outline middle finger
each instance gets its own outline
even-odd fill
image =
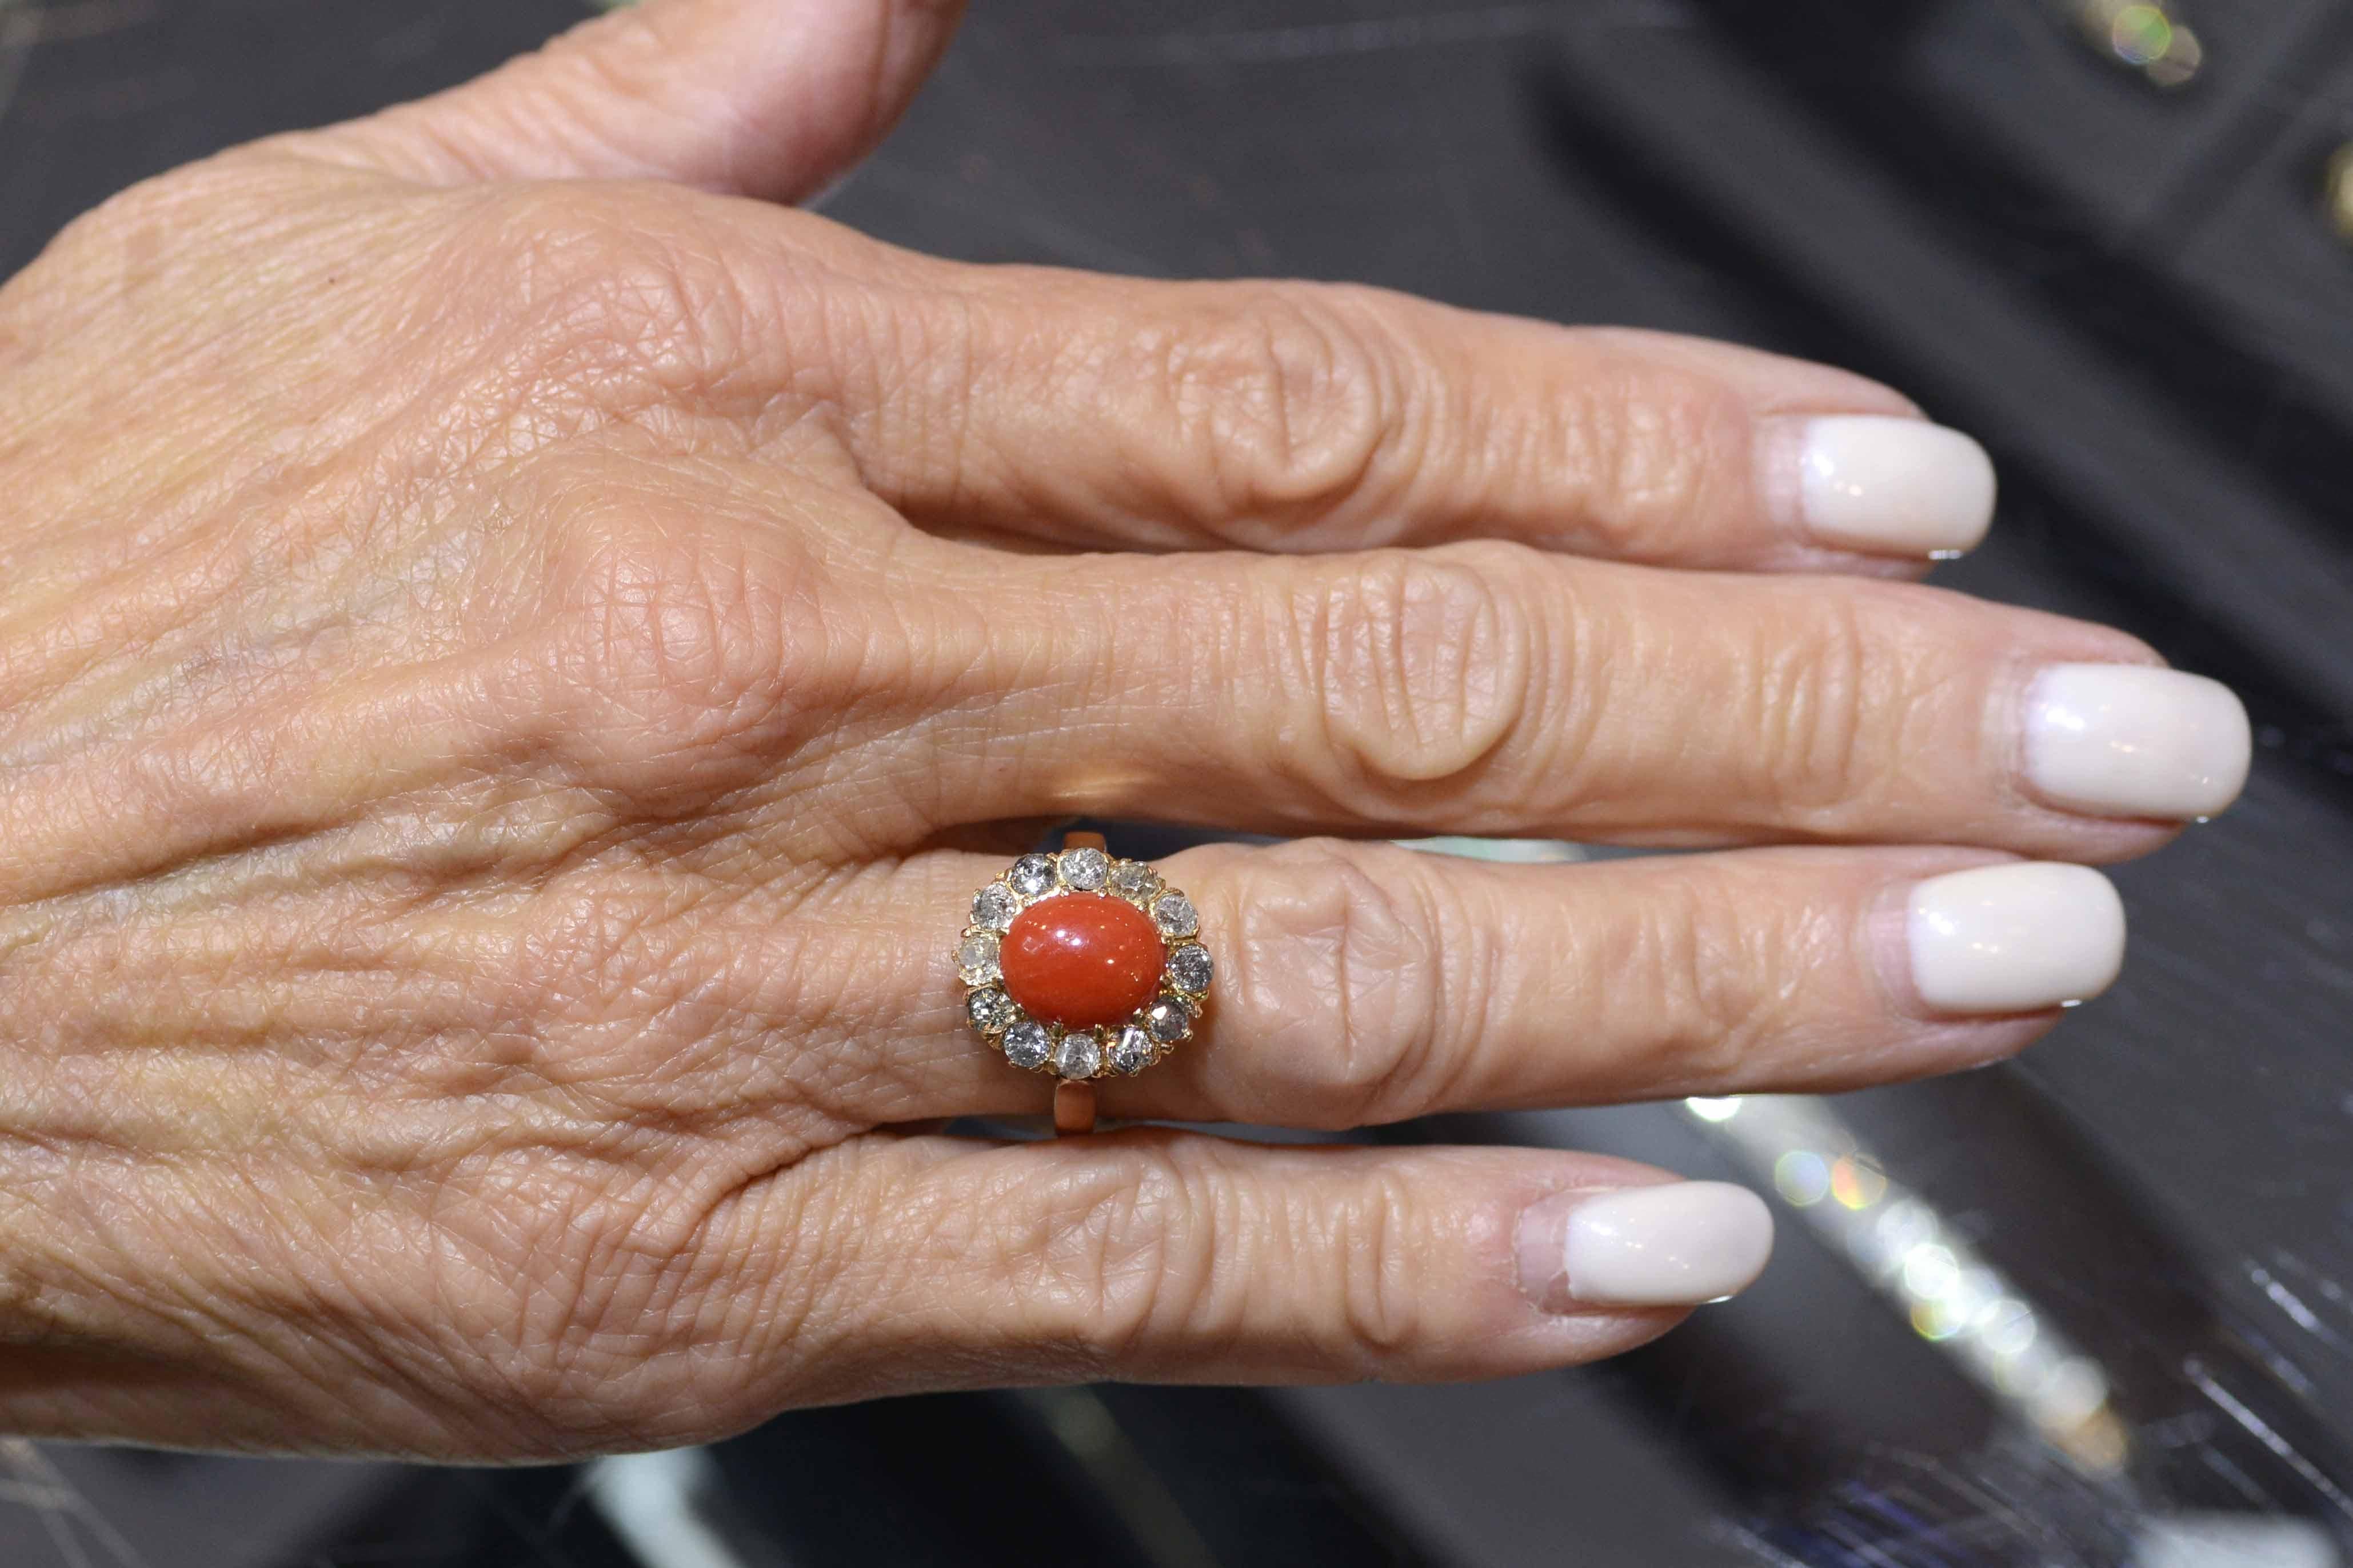
[[[1703,574],[1563,558],[1515,545],[1482,542],[1344,555],[1009,558],[960,545],[932,544],[931,568],[965,590],[902,597],[952,672],[920,731],[939,769],[934,808],[944,825],[1079,811],[1274,831],[1466,832],[1675,845],[1808,840],[1958,843],[2094,861],[2147,852],[2183,820],[2221,810],[2243,784],[2251,742],[2243,709],[2215,681],[2164,669],[2144,644],[2109,629],[1906,584],[1839,578]]]

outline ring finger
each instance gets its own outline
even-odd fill
[[[1323,840],[1270,847],[1208,847],[1175,858],[1161,869],[1192,896],[1217,973],[1199,1037],[1134,1079],[1106,1077],[1102,1092],[1110,1114],[1347,1128],[1436,1112],[1777,1089],[1837,1090],[1954,1069],[2013,1053],[2047,1029],[2060,1005],[2098,994],[2116,976],[2125,931],[2116,893],[2095,870],[1940,849],[1775,849],[1537,867],[1491,865],[1373,844]],[[839,1026],[869,1053],[859,1112],[879,1121],[1039,1108],[1042,1087],[968,1029],[950,950],[962,907],[1003,862],[946,851],[916,858],[871,892],[882,903],[843,932],[842,960],[891,984],[868,984],[871,1006]],[[752,952],[745,954],[746,1013],[789,1028],[800,981]]]

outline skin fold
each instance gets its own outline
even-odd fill
[[[1166,868],[1200,903],[1220,988],[1201,1044],[1103,1094],[1107,1115],[1348,1128],[1438,1110],[1881,1082],[1997,1058],[2056,1016],[1939,1016],[1912,994],[1891,912],[1919,879],[2016,857],[2105,862],[2159,847],[2175,826],[2055,808],[2023,784],[2010,720],[2039,668],[2155,659],[2123,635],[1919,586],[1915,564],[1811,542],[1763,460],[1816,415],[1914,416],[1901,396],[1847,374],[1718,344],[1481,317],[1356,287],[1130,280],[914,257],[785,205],[836,179],[887,129],[946,40],[955,7],[901,0],[669,0],[613,16],[451,96],[231,153],[129,191],[75,225],[0,296],[0,1430],[206,1447],[531,1460],[709,1438],[795,1405],[922,1389],[1107,1376],[1211,1381],[1493,1376],[1609,1355],[1672,1327],[1677,1309],[1561,1309],[1522,1288],[1513,1226],[1549,1194],[1667,1180],[1624,1163],[1548,1151],[1258,1147],[1151,1127],[1050,1145],[1001,1145],[913,1130],[957,1114],[1038,1112],[1046,1091],[963,1028],[950,952],[973,890],[1058,816],[1127,813],[1299,836],[1285,847],[1194,850]],[[1561,868],[1448,863],[1377,842],[1438,831],[1713,847],[1713,853]]]

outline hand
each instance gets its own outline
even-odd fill
[[[951,951],[972,891],[1053,818],[1083,810],[1299,834],[1487,833],[1729,847],[1707,855],[1499,869],[1341,837],[1178,857],[1221,975],[1204,1039],[1104,1095],[1107,1115],[1345,1128],[1440,1110],[1881,1082],[2000,1058],[2114,974],[2123,933],[2106,881],[2072,865],[2143,853],[2238,790],[2247,736],[2236,702],[2116,633],[1910,584],[1928,551],[1973,543],[1991,507],[1983,457],[1885,390],[1835,372],[1694,341],[1479,317],[1360,288],[1148,282],[927,260],[779,205],[832,179],[886,127],[945,38],[953,6],[911,0],[672,0],[614,16],[452,96],[213,159],[110,202],[0,293],[0,1428],[182,1444],[525,1458],[703,1438],[797,1403],[1018,1380],[1475,1377],[1574,1363],[1640,1343],[1760,1266],[1768,1226],[1755,1201],[1614,1161],[1529,1150],[1273,1149],[1166,1129],[1003,1145],[922,1130],[949,1116],[1041,1110],[1046,1089],[964,1028]]]

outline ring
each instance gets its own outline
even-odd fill
[[[1198,941],[1198,916],[1190,900],[1143,862],[1112,858],[1100,834],[1071,833],[1060,852],[1024,854],[976,894],[955,953],[970,1025],[1016,1068],[1056,1076],[1056,1126],[1063,1133],[1092,1131],[1095,1078],[1139,1073],[1192,1037],[1215,974],[1211,955]]]

